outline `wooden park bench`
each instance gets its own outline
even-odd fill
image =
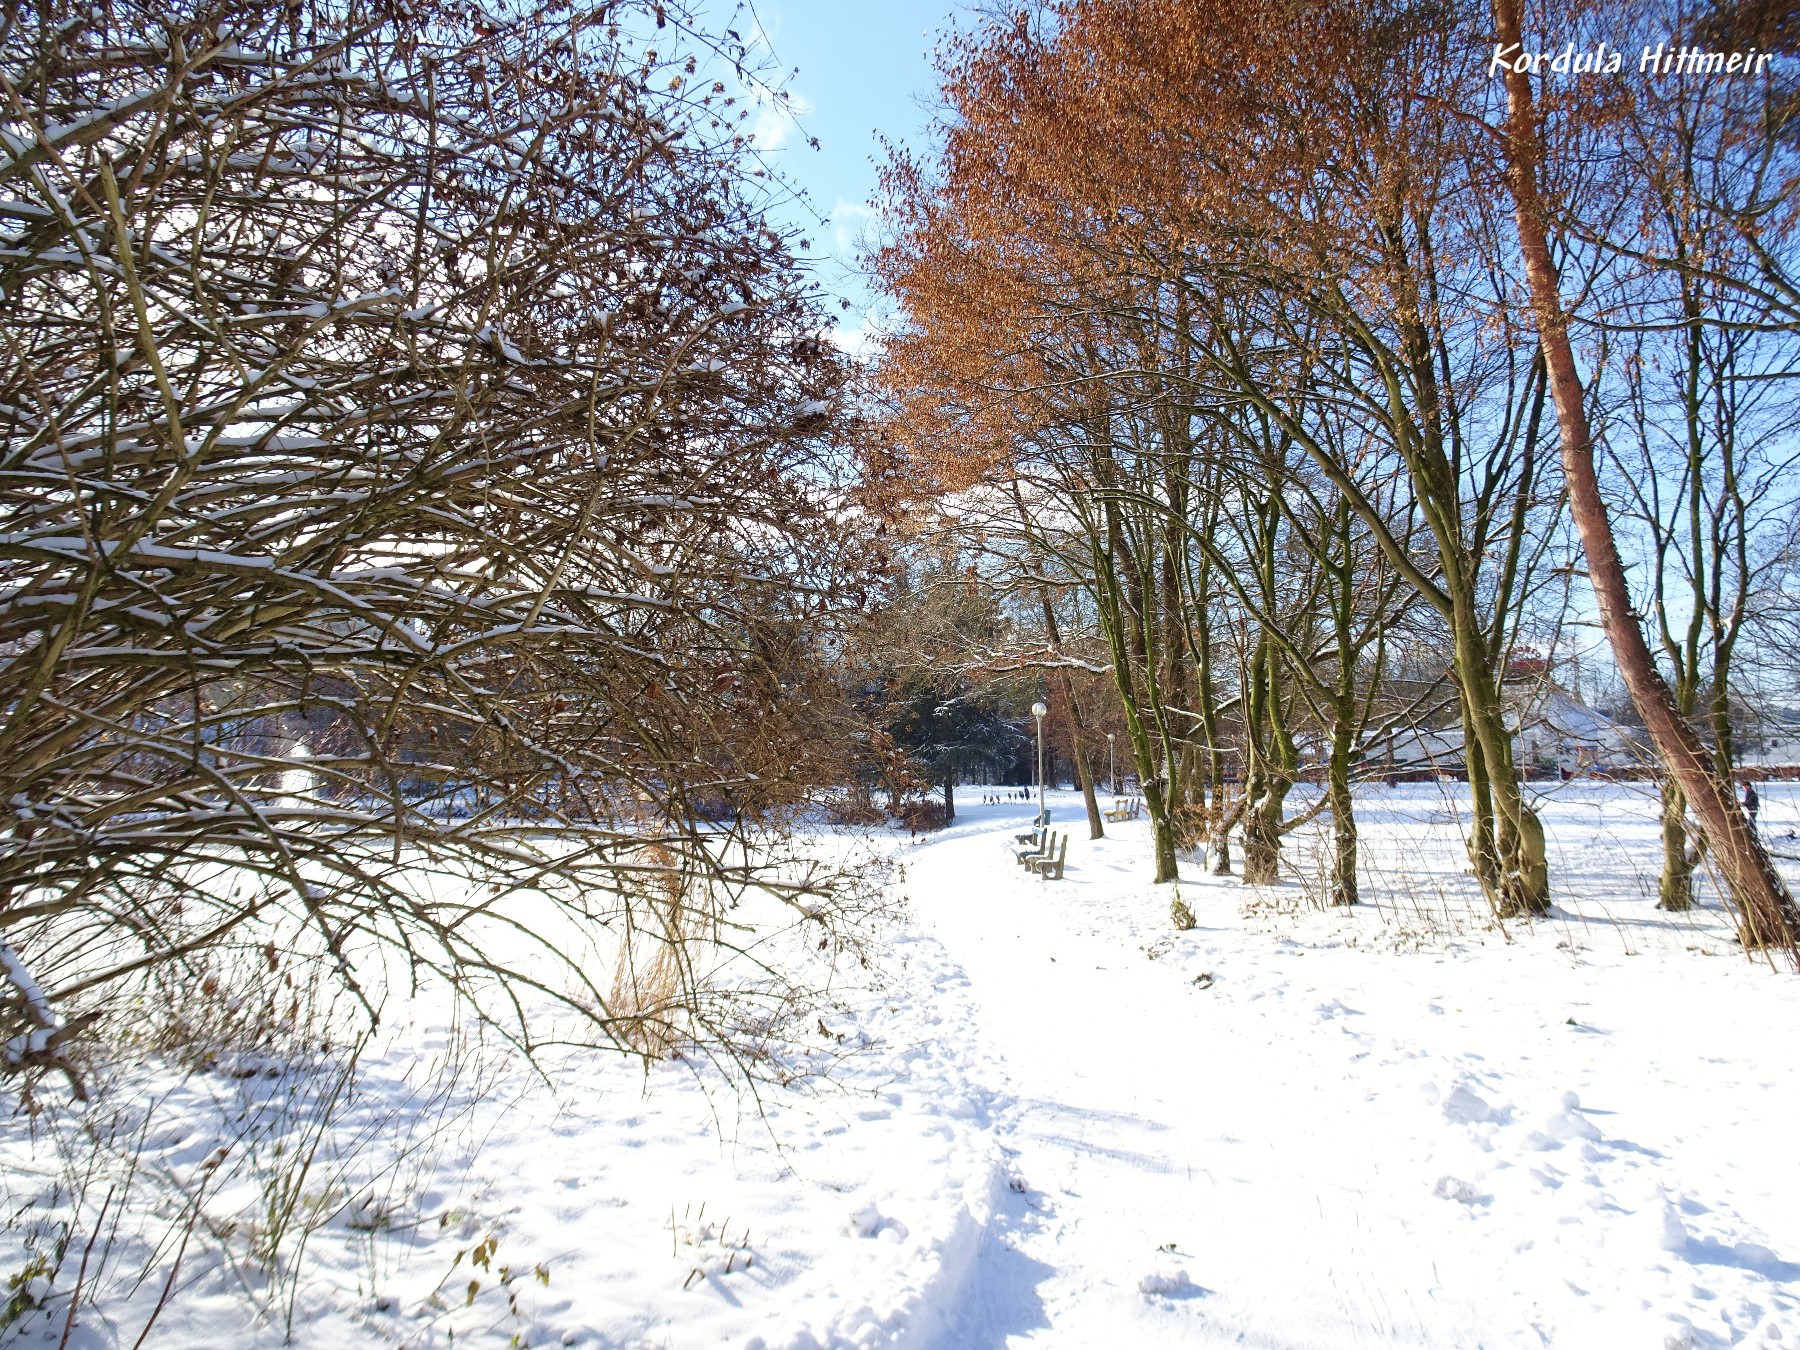
[[[1041,880],[1062,879],[1065,867],[1068,837],[1066,833],[1061,836],[1053,855],[1047,843],[1044,854],[1027,860],[1025,864],[1029,869],[1036,872]],[[1059,836],[1051,835],[1048,843],[1054,843]]]
[[[1023,845],[1027,844],[1036,845],[1040,843],[1050,820],[1050,812],[1046,810],[1034,820],[1034,826],[1031,830],[1014,836],[1017,843]]]
[[[1127,798],[1123,802],[1115,801],[1113,808],[1102,813],[1107,821],[1120,822],[1137,819],[1142,809],[1142,798]]]
[[[1021,866],[1029,868],[1038,860],[1046,856],[1050,849],[1054,836],[1047,832],[1035,833],[1019,837],[1019,843],[1026,846],[1013,849],[1014,858]]]

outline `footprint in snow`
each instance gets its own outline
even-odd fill
[[[873,1238],[888,1242],[900,1242],[907,1236],[909,1231],[905,1225],[896,1219],[883,1215],[873,1200],[850,1215],[844,1226],[847,1235],[863,1238]]]
[[[1157,1297],[1172,1299],[1199,1297],[1208,1291],[1193,1283],[1185,1268],[1173,1267],[1153,1270],[1143,1275],[1138,1282],[1139,1292],[1148,1298]]]
[[[1465,1085],[1457,1085],[1442,1099],[1441,1108],[1446,1119],[1454,1123],[1467,1124],[1477,1124],[1503,1121],[1510,1113],[1507,1108],[1497,1108]]]
[[[1453,1200],[1466,1205],[1473,1205],[1485,1203],[1491,1198],[1484,1195],[1471,1183],[1447,1175],[1437,1180],[1432,1193],[1439,1198]]]
[[[1601,1131],[1581,1113],[1579,1098],[1574,1092],[1566,1092],[1562,1098],[1562,1109],[1546,1118],[1542,1131],[1534,1131],[1524,1140],[1526,1147],[1544,1151],[1558,1148],[1563,1141],[1582,1140],[1597,1142],[1603,1138]]]

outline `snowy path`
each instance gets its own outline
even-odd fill
[[[1333,935],[1305,943],[1247,929],[1234,883],[1184,882],[1202,927],[1171,942],[1166,890],[1146,886],[1142,826],[1095,845],[1075,839],[1065,884],[1021,875],[1004,855],[1002,821],[1027,818],[1026,806],[965,809],[957,829],[910,853],[907,887],[917,919],[968,973],[977,1010],[970,1053],[990,1056],[998,1134],[1013,1185],[989,1226],[948,1346],[1147,1344],[1310,1346],[1681,1346],[1792,1339],[1800,1301],[1800,1174],[1790,1140],[1800,1103],[1784,1069],[1798,992],[1733,960],[1571,954],[1555,925],[1462,955],[1359,951],[1353,937],[1373,916],[1330,917]],[[1724,1037],[1719,1005],[1737,1007],[1742,1036]],[[1079,818],[1075,798],[1058,802],[1058,822]]]

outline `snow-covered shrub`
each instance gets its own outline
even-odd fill
[[[9,713],[0,735],[0,1032],[5,1068],[74,1068],[73,1047],[115,1012],[204,972],[218,951],[292,942],[357,992],[356,966],[378,945],[517,1021],[500,987],[519,972],[590,1019],[589,1038],[630,1047],[564,936],[625,923],[645,843],[661,849],[690,909],[713,917],[758,885],[830,914],[828,869],[772,862],[759,834],[834,775],[833,683],[822,656],[865,581],[838,445],[846,364],[821,335],[828,320],[781,237],[766,227],[735,117],[677,58],[632,44],[632,5],[495,12],[431,3],[387,11],[207,1],[138,3],[36,6],[0,38],[13,87],[4,292],[10,341],[0,362],[0,689]],[[524,895],[549,897],[558,937],[508,908]],[[493,960],[496,934],[537,950]]]
[[[354,1085],[355,1046],[388,1001],[445,989],[526,1055],[551,1041],[661,1054],[674,1038],[752,1065],[801,1000],[759,959],[721,975],[747,929],[726,917],[748,898],[833,934],[866,893],[854,869],[796,850],[789,824],[853,739],[826,656],[869,579],[842,443],[847,372],[814,289],[763,211],[766,194],[736,107],[700,77],[666,20],[703,56],[711,43],[671,4],[492,5],[256,0],[46,0],[0,25],[5,343],[0,377],[0,1083],[54,1114],[46,1072],[94,1100],[44,1123],[43,1177],[15,1175],[24,1209],[59,1225],[54,1265],[109,1207],[149,1204],[164,1226],[94,1252],[97,1263],[180,1264],[185,1235],[289,1291],[302,1235],[363,1203],[368,1178],[313,1151]],[[232,1129],[177,1165],[137,1167],[159,1128],[157,1101],[191,1092],[233,1102]],[[664,939],[649,985],[607,985],[625,933]],[[728,64],[746,56],[736,37],[710,46]]]

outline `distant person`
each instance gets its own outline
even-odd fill
[[[1746,782],[1743,802],[1743,806],[1752,828],[1756,828],[1760,803],[1760,799],[1753,782]]]

